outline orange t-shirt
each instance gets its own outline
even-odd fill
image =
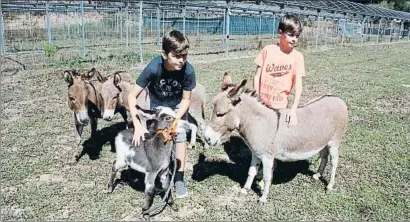
[[[287,108],[288,104],[288,98],[287,98],[293,87],[296,75],[301,76],[305,76],[304,56],[298,51],[294,49],[289,54],[283,53],[278,45],[274,44],[272,45],[268,45],[264,47],[254,61],[257,65],[261,67],[261,72],[259,84],[259,95],[263,102],[269,106],[276,109],[282,109]]]

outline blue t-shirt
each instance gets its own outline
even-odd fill
[[[150,62],[139,76],[136,81],[139,86],[143,88],[148,87],[149,94],[150,98],[150,106],[151,108],[159,106],[163,106],[168,107],[175,109],[182,99],[182,94],[183,90],[187,91],[191,91],[196,85],[195,71],[191,64],[188,62],[185,63],[181,70],[177,71],[167,71],[164,66],[165,66],[164,61],[162,56],[158,56]]]

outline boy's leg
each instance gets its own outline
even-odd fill
[[[176,153],[177,169],[174,180],[176,196],[178,198],[183,198],[189,195],[188,194],[188,193],[186,185],[184,181],[184,172],[185,166],[186,152],[186,148],[187,134],[186,130],[183,126],[183,124],[178,123],[176,128],[177,134],[176,141],[175,139],[176,145]],[[186,116],[187,117],[186,113],[181,119],[185,120]]]

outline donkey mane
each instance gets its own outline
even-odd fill
[[[264,102],[261,99],[258,95],[256,91],[251,89],[245,88],[243,92],[244,94],[257,99],[257,101],[266,107],[272,110],[279,110],[271,107],[270,107]],[[302,108],[309,105],[317,102],[321,100],[326,97],[336,97],[338,96],[330,95],[323,95],[323,96],[316,98],[302,105],[299,105],[298,108]],[[235,87],[237,85],[233,84],[229,84],[222,90],[225,90],[231,87]]]

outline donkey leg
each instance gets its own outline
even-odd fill
[[[155,179],[157,175],[157,173],[151,172],[147,172],[145,176],[145,189],[144,193],[145,193],[144,203],[142,209],[144,211],[148,210],[151,206],[152,205],[155,194]]]
[[[114,160],[112,164],[112,167],[108,183],[107,187],[108,187],[107,193],[112,193],[114,189],[114,181],[116,177],[118,171],[126,165],[126,164],[123,159],[122,161],[120,158],[117,158],[117,160]]]
[[[78,162],[79,158],[78,150],[77,150],[82,138],[82,134],[84,125],[79,123],[77,120],[75,112],[74,114],[75,136],[75,145],[74,149],[73,162]]]
[[[335,176],[338,163],[339,157],[339,143],[330,145],[329,152],[331,159],[331,175],[329,183],[327,186],[327,190],[329,191],[333,190],[333,188],[335,181]]]
[[[161,172],[159,175],[161,184],[164,194],[164,196],[167,195],[167,189],[169,188],[170,184],[170,179],[169,170],[168,168],[165,170],[161,171]],[[169,192],[167,200],[166,200],[168,204],[174,211],[178,211],[178,209],[173,200],[172,193],[173,192]]]
[[[257,171],[261,162],[261,161],[256,155],[252,153],[252,158],[250,167],[248,172],[248,176],[246,182],[244,186],[241,190],[241,193],[245,195],[247,194],[247,191],[251,189],[251,186],[253,182],[254,178],[257,173]]]
[[[314,178],[317,182],[322,175],[323,175],[325,167],[326,167],[328,159],[329,153],[329,147],[325,147],[321,152],[320,150],[320,164],[317,173],[313,175],[313,180]]]
[[[272,171],[274,160],[274,158],[272,157],[264,157],[262,158],[263,170],[263,174],[264,186],[262,195],[259,200],[259,202],[263,203],[267,202],[267,198],[269,193],[269,189],[271,184],[272,176]]]
[[[125,108],[123,107],[121,107],[118,112],[119,112],[124,120],[126,128],[127,129],[128,129],[128,125],[127,112]]]
[[[90,117],[91,127],[91,138],[94,139],[95,139],[97,128],[98,123],[98,119],[95,117]]]
[[[196,143],[197,130],[198,130],[197,126],[193,124],[189,123],[188,123],[191,130],[191,138],[190,142],[188,146],[188,148],[192,148],[195,147]]]

